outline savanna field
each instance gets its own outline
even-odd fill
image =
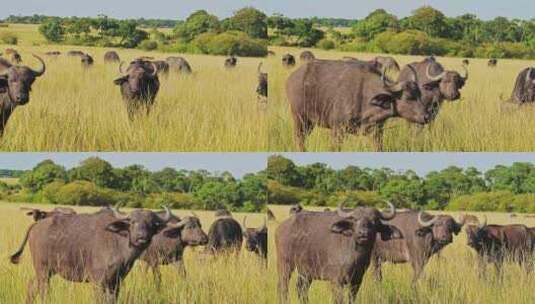
[[[492,266],[487,269],[487,281],[478,278],[475,252],[467,246],[466,234],[464,228],[454,239],[453,243],[447,246],[441,253],[441,257],[434,256],[427,265],[415,289],[411,288],[412,270],[409,264],[383,264],[383,280],[380,284],[374,280],[372,273],[369,269],[365,276],[357,297],[357,303],[408,303],[431,303],[435,304],[460,303],[482,304],[489,303],[528,304],[534,303],[533,294],[535,287],[535,278],[532,274],[528,275],[516,264],[508,263],[504,268],[504,278],[502,283],[498,281]],[[267,288],[268,299],[266,303],[277,303],[277,273],[274,234],[279,224],[288,217],[289,207],[269,205],[277,220],[269,222],[269,264]],[[535,218],[526,218],[522,215],[512,219],[508,214],[499,213],[469,213],[480,217],[484,214],[488,217],[488,224],[505,224],[520,223],[531,227],[535,227]],[[329,282],[323,281],[314,281],[309,292],[310,304],[331,303],[331,286]],[[296,281],[295,271],[289,285],[291,303],[298,303],[295,285]],[[322,208],[305,207],[310,210],[322,210]],[[460,213],[451,213],[457,219]]]
[[[268,122],[265,108],[257,100],[256,88],[257,82],[257,67],[263,58],[240,58],[237,67],[229,72],[223,68],[225,56],[213,56],[150,52],[138,50],[116,49],[121,59],[127,62],[137,57],[145,55],[164,60],[169,56],[183,56],[188,60],[194,72],[190,77],[170,74],[168,78],[160,76],[160,90],[150,115],[130,122],[118,87],[112,81],[120,76],[117,64],[104,64],[102,55],[110,49],[72,46],[47,45],[37,31],[37,26],[27,25],[11,25],[0,30],[15,33],[19,36],[19,44],[15,47],[21,54],[25,64],[35,68],[39,63],[30,54],[41,55],[47,65],[47,72],[33,84],[29,103],[16,109],[9,121],[3,137],[0,141],[0,150],[7,151],[224,151],[266,151]],[[95,60],[94,66],[87,70],[83,69],[79,58],[67,57],[64,53],[74,49],[89,53]],[[56,59],[44,56],[45,51],[58,50],[63,54]],[[0,51],[12,46],[0,45]],[[264,70],[269,69],[264,63]]]
[[[243,248],[238,257],[221,256],[216,258],[201,255],[202,247],[186,248],[184,258],[188,278],[184,281],[178,274],[173,266],[164,266],[160,268],[162,273],[162,289],[158,291],[153,280],[152,272],[145,269],[143,262],[137,261],[133,269],[126,278],[120,292],[119,303],[262,303],[260,299],[266,299],[271,291],[264,288],[266,281],[265,269],[259,258]],[[8,257],[19,247],[26,231],[33,220],[18,208],[24,205],[49,210],[55,206],[19,204],[0,202],[0,209],[0,283],[0,303],[24,303],[28,282],[34,275],[30,252],[27,247],[19,265],[10,264]],[[93,285],[68,282],[57,276],[53,276],[47,303],[93,303]],[[263,214],[234,213],[233,215],[241,224],[243,216],[247,215],[247,227],[260,227],[265,219]],[[213,212],[194,211],[200,218],[203,230],[207,233],[211,223],[214,221]],[[94,213],[99,208],[81,207],[75,208],[78,212]],[[186,210],[173,210],[174,214],[180,217],[192,214]]]
[[[384,151],[405,151],[424,152],[433,151],[482,152],[497,151],[508,152],[535,151],[535,142],[531,140],[535,135],[535,108],[530,106],[519,107],[502,101],[510,98],[516,77],[522,69],[535,65],[535,61],[513,60],[499,60],[497,68],[487,68],[487,59],[470,59],[469,78],[466,85],[461,92],[462,96],[460,100],[452,102],[445,101],[434,123],[421,129],[399,118],[389,120],[385,126]],[[271,49],[278,55],[269,59],[271,68],[269,88],[269,151],[298,151],[293,139],[293,123],[285,90],[286,78],[300,66],[299,55],[304,49],[276,47]],[[329,151],[331,148],[330,129],[315,128],[311,135],[307,138],[306,147],[309,152]],[[348,135],[341,147],[341,151],[374,151],[372,136]],[[371,59],[380,54],[353,53],[312,49],[317,59],[341,59],[345,56],[350,56],[365,60]],[[447,69],[462,72],[461,65],[462,58],[436,58]],[[283,68],[280,58],[286,53],[291,53],[296,57],[297,65],[291,69]],[[416,61],[420,61],[425,57],[419,56],[393,56],[401,66]]]

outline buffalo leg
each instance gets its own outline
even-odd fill
[[[108,304],[113,304],[117,303],[118,298],[119,294],[120,285],[121,284],[117,283],[116,284],[112,284],[110,285],[106,284],[102,285],[100,289],[101,291],[100,297],[101,303]]]
[[[30,304],[34,303],[35,297],[38,292],[42,303],[44,303],[48,290],[50,275],[47,273],[44,274],[37,274],[37,276],[29,282],[28,287],[26,303]]]
[[[381,261],[379,258],[375,258],[373,262],[374,276],[375,280],[379,282],[383,281],[382,280],[382,268]]]
[[[297,290],[299,299],[301,303],[306,304],[309,302],[308,299],[308,294],[311,283],[311,279],[301,275],[299,275],[297,279]]]
[[[421,275],[423,271],[424,265],[418,262],[413,262],[411,263],[413,270],[413,274],[412,285],[413,287],[416,286],[417,282],[421,276]]]
[[[486,262],[483,257],[478,257],[478,274],[480,279],[486,279]]]
[[[312,132],[313,128],[314,127],[312,123],[306,119],[299,117],[294,117],[294,129],[295,143],[299,150],[299,151],[304,152],[306,151],[305,144],[306,137]]]
[[[344,302],[344,285],[338,282],[334,282],[336,283],[332,283],[332,290],[333,302],[336,304],[343,304]]]
[[[291,275],[292,270],[288,266],[290,265],[286,265],[282,266],[279,266],[278,272],[279,274],[278,288],[279,298],[279,303],[284,304],[284,303],[288,303],[288,288],[289,282]]]
[[[161,287],[161,273],[159,267],[159,265],[152,265],[150,266],[152,271],[156,287],[159,291]]]

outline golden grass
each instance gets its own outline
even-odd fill
[[[146,270],[142,262],[137,262],[133,270],[126,278],[120,294],[120,303],[253,303],[261,299],[267,298],[268,291],[262,287],[266,284],[263,266],[255,255],[243,249],[240,255],[237,259],[229,257],[203,259],[200,254],[201,248],[187,248],[185,254],[185,262],[188,275],[186,280],[181,279],[172,266],[162,266],[162,292],[156,289],[151,272]],[[19,208],[22,204],[0,203],[0,241],[2,245],[0,251],[0,303],[23,303],[25,298],[28,280],[34,276],[34,272],[28,247],[26,250],[19,265],[11,265],[7,257],[18,248],[31,221]],[[93,303],[93,289],[91,284],[74,284],[56,276],[51,281],[51,287],[47,303]],[[206,232],[213,221],[213,212],[196,211]],[[253,227],[260,226],[263,222],[263,214],[248,214],[248,226]],[[84,207],[76,209],[80,212],[94,212],[97,208]],[[175,214],[179,216],[190,214],[185,210],[174,210]],[[245,214],[235,213],[234,215],[240,222]],[[48,210],[54,206],[31,205]]]
[[[411,288],[412,268],[407,264],[384,264],[383,269],[383,279],[382,283],[375,282],[371,271],[367,271],[357,298],[359,303],[396,303],[400,304],[411,303],[431,303],[435,304],[464,303],[478,304],[491,303],[525,304],[533,303],[533,291],[535,287],[535,279],[532,274],[528,275],[516,264],[506,264],[503,283],[499,283],[492,267],[489,267],[487,282],[478,278],[475,252],[466,245],[466,235],[464,230],[454,238],[454,242],[443,250],[440,258],[432,257],[415,289]],[[268,303],[277,303],[276,293],[277,279],[276,260],[274,236],[278,224],[288,217],[289,207],[275,206],[270,207],[278,221],[269,223],[270,234],[269,247],[269,276],[268,280],[269,298]],[[323,281],[314,281],[310,291],[310,304],[330,303],[331,299],[330,283]],[[535,227],[535,219],[522,217],[510,218],[508,214],[492,213],[486,213],[489,223],[505,224],[520,223]],[[291,303],[298,303],[295,285],[296,277],[294,272],[290,285]],[[321,210],[324,208],[307,208]],[[482,214],[472,213],[478,216]]]
[[[78,58],[70,58],[63,55],[56,59],[46,58],[47,72],[34,83],[29,103],[16,109],[9,121],[4,136],[0,142],[0,150],[9,151],[228,151],[267,151],[267,119],[264,107],[258,104],[256,92],[257,78],[256,70],[261,58],[239,58],[238,67],[231,71],[226,71],[223,67],[224,57],[151,52],[143,52],[139,50],[117,50],[122,59],[129,60],[142,55],[146,55],[161,59],[174,55],[184,56],[190,63],[195,73],[191,76],[171,75],[167,78],[160,76],[161,87],[151,114],[131,122],[127,118],[126,108],[122,100],[118,86],[114,85],[113,80],[119,76],[118,64],[103,64],[103,54],[107,49],[99,48],[50,45],[28,46],[23,40],[17,48],[28,65],[35,67],[37,63],[30,53],[42,54],[46,51],[79,49],[93,55],[96,65],[85,72]],[[27,29],[20,34],[27,33],[28,29],[17,25],[6,29]],[[0,51],[10,46],[0,45]]]
[[[528,139],[535,138],[535,108],[530,106],[520,107],[504,103],[501,98],[506,99],[510,97],[516,76],[521,69],[534,64],[534,61],[514,60],[500,60],[496,69],[488,68],[484,59],[472,59],[469,66],[470,78],[462,92],[462,99],[454,102],[445,102],[435,122],[419,131],[401,119],[393,119],[388,122],[385,129],[384,151],[517,151],[535,151],[535,142]],[[269,62],[271,67],[270,83],[269,146],[270,151],[297,151],[293,139],[293,124],[285,91],[286,79],[299,65],[289,71],[281,66],[280,57],[287,52],[294,54],[297,59],[302,50],[293,48],[272,48],[278,55],[270,58]],[[316,128],[307,141],[307,151],[327,151],[331,150],[330,133],[327,129]],[[374,147],[370,136],[348,136],[342,147],[342,151],[373,151]],[[344,56],[352,56],[362,59],[371,59],[378,54],[361,54],[330,51],[313,50],[317,58],[326,59],[340,59]],[[437,58],[446,68],[460,70],[462,58]],[[394,56],[401,65],[423,59],[417,56]]]

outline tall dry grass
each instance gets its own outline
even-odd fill
[[[257,256],[243,249],[238,258],[231,257],[207,258],[200,254],[202,248],[187,248],[185,254],[185,262],[187,273],[187,279],[182,279],[172,266],[162,266],[162,289],[158,291],[154,283],[152,273],[146,270],[143,263],[138,261],[131,272],[126,278],[120,292],[119,303],[250,303],[260,303],[259,300],[267,298],[269,291],[262,287],[266,285],[265,268]],[[0,263],[0,303],[24,303],[28,280],[34,277],[34,273],[28,246],[19,265],[12,265],[8,258],[19,246],[31,221],[19,208],[21,204],[0,203]],[[47,303],[94,303],[93,286],[89,284],[76,284],[66,281],[56,275],[51,281]],[[196,211],[206,232],[213,221],[213,212]],[[263,214],[247,214],[247,225],[252,228],[263,224]],[[76,208],[80,212],[94,212],[97,208]],[[179,216],[190,214],[185,210],[173,210]],[[245,214],[235,213],[234,217],[241,222]],[[47,210],[54,206],[37,206]]]
[[[400,119],[390,119],[385,128],[384,147],[385,151],[522,151],[535,151],[535,142],[529,139],[535,138],[535,107],[530,106],[518,107],[501,101],[510,97],[516,76],[523,68],[534,65],[534,61],[514,60],[499,60],[498,67],[493,69],[487,67],[487,61],[483,59],[471,59],[469,67],[470,77],[462,93],[461,101],[445,102],[435,122],[421,130]],[[278,55],[269,59],[272,72],[270,78],[269,151],[297,151],[293,141],[293,124],[285,91],[286,80],[291,73],[300,66],[299,61],[295,68],[288,70],[281,65],[280,58],[285,53],[292,53],[297,59],[302,49],[288,48],[272,48]],[[331,150],[330,133],[327,129],[316,128],[307,141],[307,151],[327,151]],[[349,135],[342,146],[342,151],[374,151],[374,146],[371,137]],[[352,56],[362,59],[371,59],[378,54],[361,54],[330,51],[312,50],[319,59],[340,59],[344,56]],[[439,58],[437,60],[448,69],[461,70],[461,58]],[[424,57],[416,56],[394,56],[401,65],[420,60]]]

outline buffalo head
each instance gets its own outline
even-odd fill
[[[467,245],[473,248],[478,251],[482,249],[492,238],[489,232],[485,229],[487,226],[487,219],[484,215],[484,221],[478,225],[468,225],[465,230],[467,235]]]
[[[146,87],[146,83],[158,76],[157,75],[158,70],[156,65],[154,63],[140,60],[136,60],[131,63],[127,70],[123,72],[122,68],[123,62],[119,65],[119,72],[124,75],[114,80],[114,83],[121,86],[126,83],[133,95],[139,96],[143,93],[142,88]]]
[[[252,251],[259,249],[260,244],[262,240],[267,238],[267,227],[265,217],[263,225],[259,228],[247,228],[246,221],[247,217],[245,216],[242,223],[243,229],[243,234],[246,238],[246,242],[245,246],[247,250]]]
[[[208,237],[202,229],[202,226],[198,217],[194,213],[193,216],[186,216],[176,223],[167,223],[168,230],[167,228],[163,233],[166,237],[170,237],[172,238],[180,236],[181,241],[187,245],[190,246],[204,245],[208,243]]]
[[[442,97],[447,100],[451,101],[459,99],[461,95],[460,91],[464,86],[468,78],[468,71],[465,65],[462,66],[465,72],[462,77],[458,72],[454,71],[447,71],[445,70],[440,73],[436,75],[432,75],[431,71],[433,63],[432,65],[431,63],[427,65],[426,76],[428,80],[422,87],[426,90],[432,91],[438,89]]]
[[[452,216],[446,215],[438,215],[433,217],[429,220],[423,220],[423,212],[418,213],[418,221],[421,227],[415,232],[418,236],[422,237],[430,233],[432,234],[434,240],[438,243],[444,245],[451,243],[453,240],[453,234],[457,235],[461,231],[462,227],[465,223],[465,219],[462,215],[459,222],[455,221]]]
[[[25,105],[29,100],[31,87],[36,78],[43,75],[46,67],[44,61],[36,55],[32,55],[41,62],[41,67],[36,70],[34,70],[26,66],[13,65],[4,60],[0,60],[0,93],[7,93],[9,96],[11,101],[16,105]],[[5,67],[2,71],[1,67]]]

